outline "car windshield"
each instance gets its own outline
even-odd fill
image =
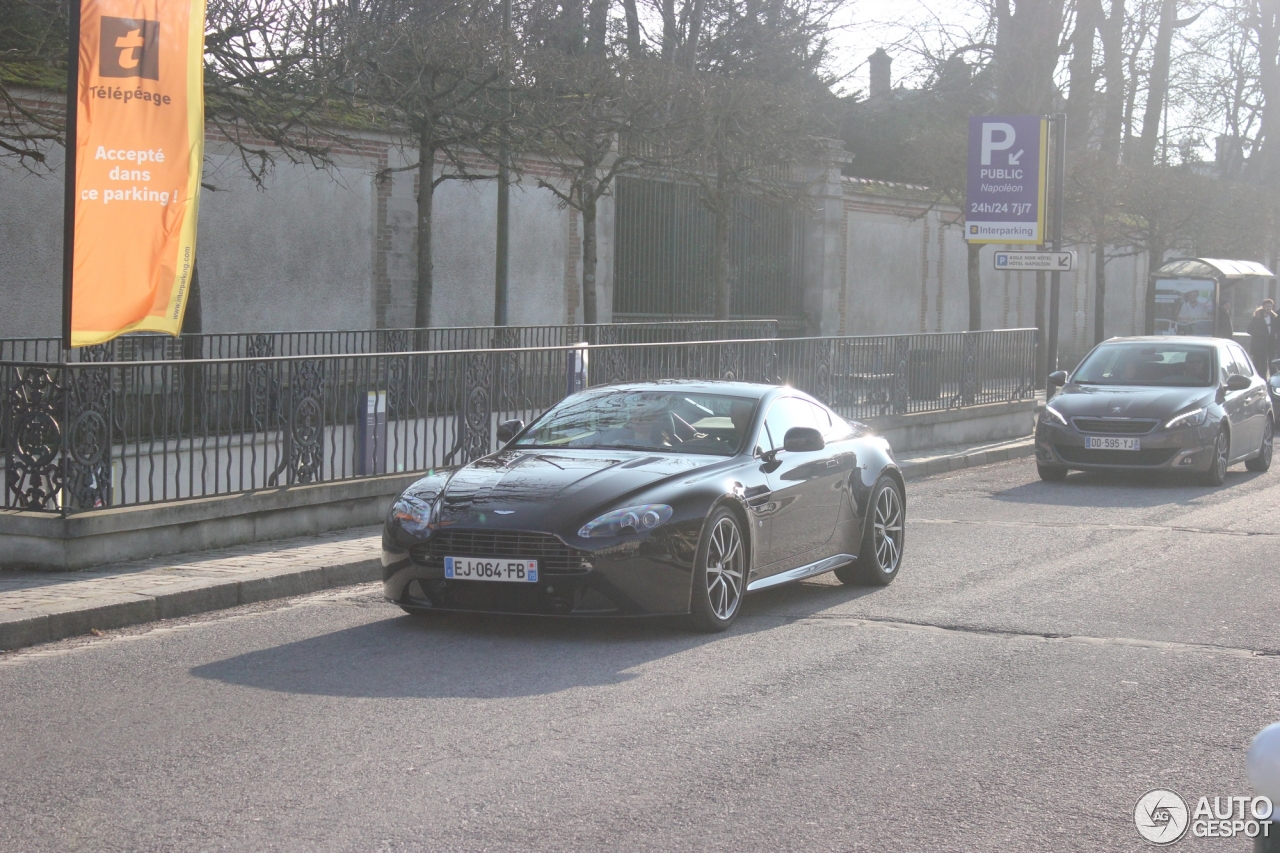
[[[514,446],[519,447],[564,447],[606,449],[613,448],[730,456],[738,451],[750,426],[757,401],[749,398],[659,390],[631,390],[578,395],[562,402],[543,416]]]
[[[1099,345],[1075,371],[1071,381],[1079,384],[1096,385],[1206,387],[1214,383],[1213,356],[1212,347],[1194,344],[1128,342]]]

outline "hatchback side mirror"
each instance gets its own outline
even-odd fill
[[[1236,392],[1248,389],[1252,385],[1252,380],[1248,377],[1238,374],[1233,374],[1228,377],[1226,387],[1229,392]]]
[[[1049,374],[1047,378],[1048,385],[1052,387],[1060,387],[1065,385],[1069,376],[1066,371],[1059,370]]]
[[[784,439],[784,449],[789,452],[811,452],[823,450],[826,444],[820,432],[816,429],[808,427],[793,427],[786,432]]]
[[[525,423],[519,419],[512,419],[500,423],[497,428],[497,436],[499,443],[505,445],[524,429]]]

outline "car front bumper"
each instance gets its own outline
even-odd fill
[[[689,610],[694,559],[701,523],[670,524],[652,534],[583,553],[582,565],[573,571],[555,573],[541,568],[538,583],[447,580],[438,561],[424,558],[418,549],[403,547],[384,531],[382,555],[384,597],[410,611],[442,611],[590,617],[688,614]],[[519,554],[502,555],[519,559]]]
[[[1166,430],[1158,428],[1149,433],[1131,436],[1111,436],[1139,438],[1141,447],[1139,451],[1086,449],[1086,435],[1072,428],[1041,421],[1036,428],[1035,451],[1038,463],[1047,466],[1059,466],[1079,470],[1165,470],[1199,472],[1208,471],[1213,463],[1214,444],[1217,436],[1217,424]]]

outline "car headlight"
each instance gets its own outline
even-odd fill
[[[1166,429],[1184,426],[1200,426],[1204,424],[1207,418],[1208,413],[1206,409],[1202,407],[1177,415],[1168,421],[1163,425]]]
[[[625,508],[609,512],[583,525],[578,532],[580,538],[600,538],[649,531],[659,526],[669,520],[673,512],[670,506],[658,504],[651,504]]]
[[[432,505],[429,501],[417,496],[405,494],[398,499],[392,508],[391,517],[407,532],[416,536],[429,536],[430,532],[429,524],[432,512]]]
[[[1065,417],[1050,405],[1046,405],[1042,414],[1042,418],[1062,426],[1067,426],[1067,421]]]

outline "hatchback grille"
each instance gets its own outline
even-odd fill
[[[1157,449],[1133,451],[1090,449],[1080,447],[1058,446],[1057,450],[1061,457],[1068,463],[1108,465],[1152,466],[1164,464],[1176,453],[1178,449]]]
[[[1136,435],[1148,433],[1156,427],[1159,421],[1152,419],[1119,419],[1076,417],[1071,420],[1077,430],[1084,433],[1107,435]]]
[[[569,547],[553,535],[533,532],[490,530],[444,529],[436,532],[429,541],[412,549],[411,556],[417,564],[443,571],[445,556],[484,558],[516,558],[537,560],[539,571],[545,575],[583,574],[591,570],[590,553]]]

